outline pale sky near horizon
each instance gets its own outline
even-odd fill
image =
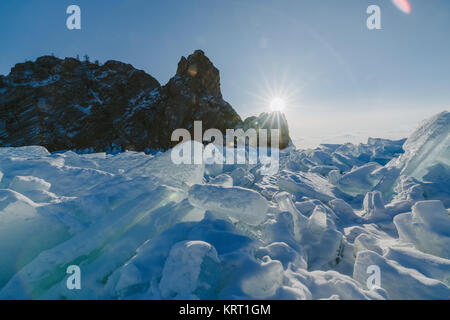
[[[399,10],[391,0],[221,0],[168,0],[164,1],[132,0],[62,0],[57,2],[50,0],[0,1],[0,74],[6,75],[14,64],[52,53],[59,57],[88,55],[103,62],[110,59],[123,61],[147,72],[164,84],[174,75],[180,57],[189,55],[196,49],[202,49],[220,71],[223,96],[243,118],[268,111],[271,97],[279,96],[287,101],[285,111],[294,142],[300,147],[309,147],[321,142],[361,141],[371,137],[403,138],[423,119],[450,107],[450,0],[409,0],[411,12],[407,14]],[[66,27],[66,8],[72,4],[80,5],[82,13],[82,31],[69,31]],[[368,30],[366,26],[368,5],[378,5],[381,9],[381,30]]]

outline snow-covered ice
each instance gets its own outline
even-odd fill
[[[405,213],[397,215],[394,219],[400,238],[405,241],[413,243],[421,251],[445,258],[450,259],[450,215],[449,211],[445,209],[441,201],[435,200],[430,201],[421,201],[416,203],[413,207],[411,213]]]
[[[203,209],[226,214],[226,215],[239,221],[253,225],[257,225],[263,221],[268,208],[268,203],[265,198],[255,191],[239,187],[225,187],[213,185],[204,185],[196,184],[189,189],[189,200],[192,205]]]
[[[450,295],[450,138],[450,117],[447,111],[426,121],[406,140],[369,139],[367,144],[322,145],[313,150],[286,149],[280,152],[280,171],[271,175],[263,175],[260,165],[173,164],[170,151],[153,155],[130,151],[114,154],[80,154],[70,151],[50,154],[44,147],[0,148],[0,298],[11,299],[362,299],[447,299]],[[81,270],[82,290],[68,290],[66,268],[77,264]],[[368,281],[374,266],[379,268],[380,287],[368,287]]]

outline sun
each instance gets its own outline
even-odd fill
[[[270,109],[273,111],[283,111],[286,105],[285,100],[279,97],[276,97],[272,99],[270,103]]]

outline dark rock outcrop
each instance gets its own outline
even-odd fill
[[[51,150],[92,148],[98,151],[106,150],[108,147],[126,145],[129,141],[124,133],[124,115],[131,106],[131,101],[144,92],[158,89],[160,85],[158,81],[144,72],[135,69],[130,65],[115,61],[109,61],[101,66],[71,58],[61,59],[49,56],[39,57],[35,62],[21,63],[12,68],[11,73],[3,79],[3,88],[0,97],[0,129],[0,146],[42,145]]]
[[[220,79],[219,72],[201,50],[197,50],[187,58],[182,57],[178,65],[176,75],[164,86],[157,90],[145,93],[136,101],[130,114],[128,123],[134,124],[138,123],[144,127],[150,126],[146,119],[150,119],[156,129],[152,134],[156,139],[152,145],[157,145],[161,148],[166,149],[174,145],[170,140],[172,132],[178,128],[184,128],[190,130],[193,138],[193,127],[194,121],[202,121],[203,131],[214,127],[225,133],[225,129],[238,127],[242,126],[242,120],[230,104],[223,100],[220,88]]]
[[[271,133],[270,129],[279,129],[279,145],[281,149],[288,147],[292,142],[289,134],[289,130],[288,123],[285,116],[282,112],[276,111],[269,113],[262,113],[258,116],[253,116],[245,119],[243,127],[245,131],[250,128],[259,129],[266,129],[268,136],[268,146],[271,146]]]
[[[43,145],[51,151],[64,150],[88,150],[93,151],[132,150],[143,151],[151,149],[168,149],[177,143],[170,141],[172,132],[178,128],[186,128],[192,132],[194,120],[202,120],[203,129],[216,128],[225,133],[226,128],[254,127],[254,123],[244,123],[232,107],[223,99],[220,88],[220,73],[202,51],[198,50],[186,58],[182,56],[175,76],[165,85],[161,86],[158,81],[143,71],[136,69],[131,65],[116,61],[108,61],[102,65],[71,58],[61,59],[50,56],[39,57],[35,62],[20,63],[13,67],[9,75],[0,77],[0,147],[8,146]],[[282,146],[289,140],[286,118],[282,114]]]

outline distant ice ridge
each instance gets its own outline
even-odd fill
[[[401,174],[407,175],[421,180],[428,171],[436,164],[440,164],[448,170],[450,163],[450,112],[445,111],[427,120],[423,121],[419,128],[408,138],[404,145],[405,153],[399,157],[392,160],[389,166],[401,169]]]
[[[323,145],[313,150],[288,149],[280,153],[280,172],[271,176],[262,175],[259,165],[175,165],[170,160],[170,152],[153,155],[127,151],[114,155],[105,153],[84,155],[68,152],[51,154],[41,147],[0,148],[0,298],[9,299],[350,299],[447,299],[450,295],[450,231],[449,114],[444,112],[427,121],[405,142],[371,138],[366,145]],[[66,268],[77,264],[81,270],[81,290],[68,290]],[[370,267],[376,265],[380,271],[380,287],[369,287]]]

